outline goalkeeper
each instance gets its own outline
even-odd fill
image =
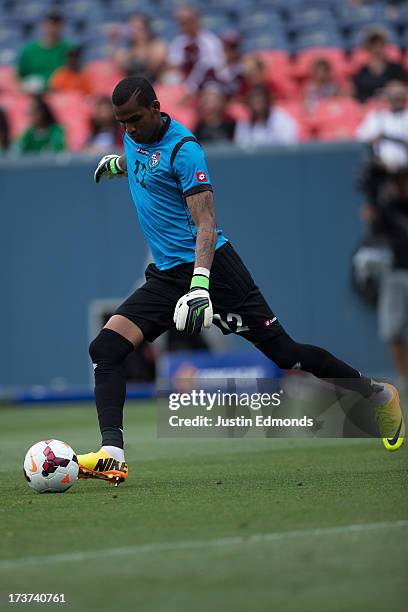
[[[95,396],[103,447],[97,452],[78,456],[82,478],[97,478],[119,483],[127,477],[128,471],[123,449],[123,409],[126,391],[125,358],[144,339],[152,341],[174,324],[178,330],[193,334],[214,323],[225,333],[237,333],[252,343],[282,369],[300,368],[321,378],[335,379],[372,401],[385,447],[394,451],[403,443],[404,427],[398,394],[394,387],[376,383],[323,349],[294,341],[284,330],[237,253],[216,223],[212,187],[204,153],[194,136],[182,125],[160,111],[160,104],[150,83],[142,77],[131,77],[121,80],[112,93],[114,115],[124,128],[124,156],[108,155],[102,158],[95,172],[95,181],[127,175],[142,230],[151,250],[154,262],[146,268],[146,283],[135,291],[118,309],[90,345],[90,355],[94,364],[95,382]]]

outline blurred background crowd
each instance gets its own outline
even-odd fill
[[[288,144],[311,140],[359,139],[375,142],[386,129],[404,141],[408,139],[408,116],[406,110],[406,83],[408,63],[408,1],[323,0],[193,0],[187,3],[176,0],[0,0],[0,149],[20,152],[73,151],[104,152],[120,146],[121,134],[112,114],[109,96],[116,82],[125,75],[143,74],[153,81],[163,108],[190,128],[202,142],[232,142],[244,148],[264,144]],[[407,154],[403,144],[387,142],[381,151],[390,164],[400,164]]]
[[[78,0],[0,0],[0,156],[68,152],[96,155],[121,149],[122,132],[113,115],[109,94],[123,76],[144,75],[153,82],[163,110],[189,127],[202,143],[228,143],[246,150],[262,145],[288,145],[311,141],[360,141],[368,144],[359,184],[365,198],[361,211],[365,235],[353,259],[353,282],[363,299],[378,306],[380,338],[389,344],[395,369],[401,378],[408,381],[408,345],[405,338],[408,325],[408,123],[407,94],[408,46],[408,0],[189,0]],[[335,177],[339,188],[353,180],[350,175]],[[292,153],[303,154],[298,146]]]

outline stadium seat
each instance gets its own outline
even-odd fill
[[[45,15],[49,12],[52,5],[52,0],[44,0],[40,2],[37,0],[24,0],[23,2],[19,2],[15,4],[13,14],[18,18],[20,22],[27,23],[35,23],[42,19]]]
[[[241,31],[246,32],[263,28],[264,30],[280,30],[284,31],[284,24],[279,13],[270,9],[261,9],[258,7],[253,7],[240,12],[239,19],[239,24]]]
[[[240,13],[253,7],[251,0],[208,0],[205,4],[210,7],[216,6],[223,10],[228,11],[232,14]],[[261,6],[264,4],[261,0],[257,2],[257,7]],[[269,6],[270,6],[269,0],[266,0]],[[188,3],[191,4],[191,2]],[[202,2],[201,5],[202,8]]]
[[[360,29],[371,25],[385,22],[386,16],[384,5],[376,3],[368,4],[352,4],[348,2],[339,2],[335,10],[337,14],[339,24],[342,27],[350,29]]]
[[[84,96],[80,94],[72,92],[66,93],[55,92],[47,94],[47,99],[56,116],[57,120],[66,128],[67,144],[70,151],[81,151],[86,143],[89,133],[89,122],[92,110],[91,102]]]
[[[133,14],[139,13],[153,17],[159,12],[155,3],[150,0],[114,0],[108,7],[106,12],[110,17],[114,15],[126,18]]]
[[[335,29],[335,20],[331,11],[327,8],[317,7],[312,6],[310,7],[306,7],[292,12],[289,23],[289,28],[292,32],[309,31],[313,29]]]
[[[272,72],[279,71],[284,71],[289,73],[291,64],[289,55],[286,51],[270,49],[261,49],[256,52],[256,55],[260,57],[265,65],[266,69],[270,72],[270,76],[273,76]]]
[[[297,96],[297,92],[296,85],[293,81],[292,74],[292,69],[288,53],[280,50],[273,50],[261,49],[256,51],[255,53],[264,63],[267,80],[276,82],[285,92],[285,98],[293,96]]]
[[[322,58],[326,59],[331,63],[334,77],[341,81],[345,81],[351,72],[351,67],[349,63],[346,59],[342,49],[322,47],[324,48],[316,48],[304,49],[298,53],[292,68],[292,74],[297,80],[302,81],[310,75],[311,67],[315,60]]]
[[[249,34],[244,38],[242,47],[244,52],[252,52],[252,51],[269,49],[274,50],[279,50],[289,52],[290,46],[287,37],[281,32],[269,32],[265,31],[265,32],[253,34],[254,33]]]
[[[298,125],[299,131],[299,138],[301,142],[305,142],[311,138],[311,130],[310,123],[308,117],[305,112],[303,104],[299,101],[292,100],[290,101],[283,101],[278,103],[278,107],[285,109],[296,121]]]
[[[249,115],[248,108],[242,103],[233,102],[229,103],[226,110],[228,115],[229,116],[236,121],[243,121],[248,119]]]
[[[0,94],[0,108],[4,109],[10,125],[11,138],[14,139],[22,133],[27,126],[29,119],[29,113],[30,97],[24,94],[12,92],[10,93]]]
[[[0,52],[5,52],[3,51],[9,50],[17,53],[20,49],[23,43],[23,39],[21,31],[17,26],[11,27],[6,24],[0,24]]]
[[[179,34],[179,31],[177,25],[174,20],[169,17],[160,15],[152,19],[152,23],[151,23],[154,34],[158,37],[170,42],[173,38]]]
[[[297,37],[294,47],[294,51],[297,53],[305,49],[314,47],[320,48],[324,47],[329,48],[329,47],[342,48],[343,44],[343,41],[339,34],[336,30],[322,29],[311,29],[313,30],[300,32]]]
[[[87,73],[91,83],[93,93],[97,95],[111,95],[113,89],[116,85],[124,76],[112,61],[108,59],[98,59],[88,63],[85,68],[86,73]]]
[[[17,92],[19,84],[14,66],[10,65],[0,65],[0,94],[5,93],[13,92]]]
[[[188,129],[193,129],[196,123],[196,112],[193,105],[185,102],[188,91],[184,85],[165,85],[163,84],[155,86],[155,90],[158,98],[161,104],[161,109],[169,114],[177,120],[183,123]]]
[[[223,32],[228,31],[234,28],[234,22],[227,13],[223,12],[214,12],[206,11],[202,16],[202,21],[203,27],[209,30],[219,34]]]
[[[314,134],[321,140],[341,140],[353,138],[357,127],[360,124],[362,115],[360,105],[354,100],[350,98],[336,98],[338,97],[318,102],[313,111],[310,117],[310,126]]]
[[[385,7],[385,12],[386,18],[388,23],[392,24],[398,27],[406,27],[408,24],[408,4],[405,3],[400,5],[394,4],[393,5],[387,4]]]

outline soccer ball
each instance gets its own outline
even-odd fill
[[[49,492],[64,492],[73,485],[78,478],[78,461],[76,455],[71,447],[63,441],[49,439],[41,441],[33,445],[28,451],[25,457],[23,469],[25,477],[30,487],[40,493]]]

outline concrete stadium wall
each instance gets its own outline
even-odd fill
[[[127,180],[106,182],[97,187],[93,182],[94,160],[66,158],[62,160],[0,161],[1,233],[0,237],[1,277],[0,317],[1,321],[0,386],[47,384],[60,377],[70,384],[83,384],[89,381],[87,305],[94,299],[126,296],[143,271],[147,252],[128,191]],[[375,313],[368,309],[352,294],[349,284],[350,257],[362,233],[358,216],[359,196],[352,186],[362,151],[358,144],[337,145],[307,145],[286,149],[278,148],[246,153],[222,149],[208,150],[208,159],[214,185],[219,222],[247,264],[274,310],[291,335],[302,341],[320,344],[370,374],[391,371],[387,348],[377,340]],[[242,347],[243,339],[232,340]]]

